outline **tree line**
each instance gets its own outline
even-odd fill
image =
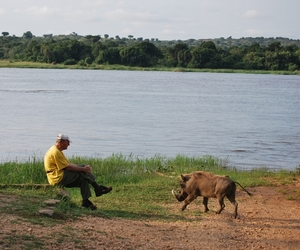
[[[286,45],[282,45],[281,41],[276,39],[267,45],[262,45],[256,41],[247,45],[243,44],[239,46],[235,45],[230,46],[232,38],[227,38],[227,47],[220,46],[219,40],[215,41],[207,39],[197,43],[191,40],[185,41],[172,41],[162,42],[157,39],[144,39],[140,38],[136,39],[130,35],[128,39],[121,38],[118,36],[111,38],[106,34],[103,38],[99,35],[95,35],[80,36],[75,33],[65,36],[54,36],[50,34],[39,37],[33,36],[31,32],[27,30],[22,37],[10,36],[8,32],[2,32],[3,37],[0,37],[0,59],[50,63],[62,63],[68,65],[73,65],[78,64],[84,66],[95,64],[115,64],[128,66],[149,67],[168,67],[224,69],[268,70],[285,70],[294,71],[300,69],[300,47],[297,42],[292,42]]]

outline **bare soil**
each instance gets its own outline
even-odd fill
[[[186,221],[167,222],[155,221],[137,221],[121,219],[107,219],[90,216],[85,216],[78,220],[72,220],[49,227],[30,223],[28,221],[10,214],[0,214],[0,249],[105,249],[158,249],[162,250],[199,249],[300,249],[300,178],[295,185],[286,186],[247,188],[254,195],[250,198],[244,191],[237,191],[237,200],[239,204],[239,215],[237,219],[232,219],[233,206],[227,201],[225,210],[219,215],[215,214],[217,204],[215,200],[209,200],[210,213],[200,213],[196,216],[192,211],[204,211],[200,200],[190,204],[187,209],[183,212],[186,217]],[[180,210],[181,204],[175,201],[170,210]],[[1,203],[10,198],[0,194]],[[27,245],[31,241],[32,246]]]

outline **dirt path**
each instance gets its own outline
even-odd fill
[[[227,202],[225,210],[219,216],[211,212],[192,217],[191,212],[195,210],[204,209],[199,204],[200,202],[190,205],[185,212],[187,218],[186,222],[171,222],[135,221],[119,219],[107,219],[91,217],[85,217],[80,220],[71,221],[51,227],[30,224],[22,219],[11,215],[0,214],[0,249],[24,249],[24,245],[29,238],[36,243],[30,249],[39,249],[38,244],[42,244],[41,249],[141,249],[177,250],[182,249],[290,249],[300,249],[300,206],[299,191],[300,187],[299,182],[296,186],[288,187],[262,187],[248,188],[253,194],[252,198],[241,191],[237,191],[237,200],[239,204],[239,215],[237,219],[232,218],[232,206]],[[209,200],[209,208],[214,211],[217,205],[214,200]],[[180,203],[175,202],[171,209],[180,209]],[[10,241],[15,241],[14,248],[8,248]]]

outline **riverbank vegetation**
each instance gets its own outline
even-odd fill
[[[246,187],[282,185],[291,185],[300,175],[300,166],[293,170],[271,170],[267,168],[260,168],[248,170],[239,170],[234,167],[228,166],[227,160],[217,158],[212,156],[194,157],[187,157],[182,155],[178,155],[173,158],[169,158],[158,156],[143,159],[133,156],[113,155],[106,158],[90,158],[74,157],[69,160],[78,164],[83,163],[91,165],[99,183],[113,186],[113,190],[110,194],[102,196],[99,198],[92,197],[93,201],[100,209],[92,213],[96,216],[133,218],[137,219],[144,218],[164,219],[169,220],[180,219],[180,214],[170,214],[167,207],[175,203],[170,190],[179,188],[179,178],[180,174],[189,173],[193,171],[208,171],[217,174],[226,175]],[[0,163],[0,192],[3,192],[20,197],[16,203],[12,201],[11,206],[4,208],[0,206],[0,211],[4,209],[8,210],[12,213],[20,213],[27,216],[33,216],[46,199],[55,198],[57,194],[57,188],[48,185],[43,165],[43,161],[32,157],[26,162],[20,162],[16,161]],[[67,189],[71,194],[71,199],[60,203],[56,209],[57,216],[65,218],[91,212],[80,209],[80,194],[79,189],[74,189]],[[294,199],[290,195],[287,199]],[[300,193],[297,194],[300,198]]]
[[[140,67],[135,67],[120,65],[112,65],[102,64],[98,65],[94,64],[86,66],[77,64],[75,65],[55,64],[44,63],[38,62],[16,61],[4,60],[0,60],[0,68],[24,68],[47,69],[69,69],[92,70],[120,70],[143,71],[157,71],[180,72],[198,72],[221,73],[229,73],[252,74],[265,74],[288,75],[300,75],[300,70],[295,71],[281,70],[251,70],[229,69],[205,69],[207,68],[199,69],[192,68],[172,67],[146,67],[148,68]]]
[[[250,38],[234,39],[230,38],[210,39],[190,39],[186,41],[161,41],[157,39],[130,38],[110,37],[106,34],[103,38],[99,35],[93,35],[81,36],[77,34],[54,36],[50,34],[40,37],[36,37],[28,30],[22,37],[10,36],[8,32],[2,32],[3,36],[0,39],[0,67],[14,67],[69,68],[110,69],[155,70],[194,71],[241,72],[265,73],[300,74],[300,41],[281,38]]]

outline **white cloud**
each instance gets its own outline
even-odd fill
[[[249,29],[244,32],[248,35],[246,36],[250,36],[257,37],[255,36],[260,36],[264,33],[260,30],[258,29]]]
[[[177,34],[184,35],[187,33],[183,30],[177,32],[179,33]]]
[[[103,0],[99,0],[97,1],[92,1],[94,2],[86,1],[82,4],[85,6],[103,6],[107,4],[107,1]]]
[[[73,19],[77,22],[84,19],[88,18],[92,16],[91,13],[87,13],[81,10],[75,10],[73,11],[70,10],[66,11],[66,12],[62,14],[62,18]]]
[[[51,16],[59,14],[61,12],[60,9],[56,8],[48,8],[47,6],[41,7],[31,6],[33,7],[31,7],[24,9],[15,9],[14,12],[18,14],[29,14],[37,16]]]
[[[169,29],[164,29],[160,32],[163,34],[168,35],[174,34],[174,31],[173,31]]]
[[[130,12],[126,10],[122,9],[117,9],[115,10],[106,12],[104,16],[107,20],[125,22],[131,22],[131,24],[137,25],[138,23],[139,27],[142,23],[153,23],[158,22],[164,20],[161,18],[156,14],[151,13],[147,11],[143,12]]]
[[[147,22],[148,21],[153,21],[157,20],[158,16],[150,13],[148,12],[136,12],[138,13],[134,13],[133,15],[136,19],[137,17],[141,22],[142,20]]]
[[[256,10],[249,10],[243,15],[248,18],[253,18],[259,16],[259,12]]]
[[[118,9],[111,11],[107,12],[104,16],[109,20],[113,20],[114,21],[118,20],[122,21],[130,18],[130,13],[129,13],[122,9]]]
[[[0,8],[0,15],[5,13],[7,11],[4,9]]]

